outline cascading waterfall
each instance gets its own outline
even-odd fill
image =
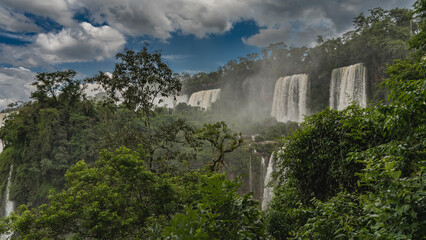
[[[0,128],[4,125],[4,121],[7,115],[6,113],[0,113]],[[2,139],[0,139],[0,153],[2,152],[4,147],[4,143]]]
[[[12,182],[11,178],[12,176],[13,169],[13,165],[11,165],[7,182],[7,185],[5,193],[4,207],[5,211],[4,217],[8,217],[14,210],[14,202],[9,200],[10,189]],[[10,239],[11,235],[12,237],[13,232],[7,232],[0,236],[0,239],[3,240]]]
[[[249,165],[249,191],[252,192],[253,192],[253,183],[252,168],[252,157],[250,154]]]
[[[199,107],[205,110],[211,107],[212,103],[213,103],[220,99],[221,89],[213,89],[209,90],[206,90],[193,93],[190,98],[188,102],[188,105],[196,107]]]
[[[361,63],[335,69],[333,69],[331,78],[330,89],[330,97],[329,101],[330,105],[330,108],[341,110],[345,108],[350,105],[352,101],[356,102],[360,105],[365,107],[367,104],[367,72],[365,66]]]
[[[263,201],[264,185],[264,181],[265,171],[264,171],[266,168],[266,161],[264,157],[262,155],[261,157],[261,168],[260,181],[262,190],[261,197],[262,195],[262,199]],[[261,203],[262,205],[262,202]]]
[[[304,120],[304,116],[308,114],[307,101],[309,93],[309,83],[307,74],[299,74],[291,76],[281,77],[276,81],[272,106],[271,116],[275,117],[277,121],[281,122],[285,122],[289,121],[300,122]]]
[[[265,176],[264,181],[264,189],[263,193],[262,204],[261,203],[262,210],[265,210],[267,208],[268,204],[271,200],[273,196],[273,187],[267,185],[271,182],[272,178],[272,175],[274,168],[275,163],[274,158],[274,153],[272,153],[271,157],[270,157]],[[265,159],[262,158],[262,166],[265,166]]]
[[[14,210],[14,202],[9,199],[10,192],[10,188],[12,183],[12,178],[11,180],[13,169],[13,165],[10,166],[10,167],[5,194],[4,201],[4,208],[5,214],[4,212],[4,217],[10,216],[10,215]],[[10,239],[13,233],[9,232],[2,235],[0,235],[0,239],[3,240]],[[0,127],[2,127],[4,123],[5,117],[8,115],[5,113],[0,113]],[[0,139],[0,153],[3,151],[4,147],[4,143],[2,139]]]

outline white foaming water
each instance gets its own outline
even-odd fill
[[[188,96],[186,95],[181,95],[176,97],[175,106],[179,104],[180,103],[187,103],[188,101]]]
[[[212,103],[213,103],[220,99],[221,89],[210,89],[212,90],[208,90],[196,92],[192,94],[188,102],[188,105],[196,107],[199,107],[205,110],[211,107]]]
[[[0,113],[0,128],[4,125],[4,121],[7,115],[6,113]],[[3,151],[4,147],[4,143],[2,139],[0,139],[0,154]]]
[[[9,200],[10,187],[12,183],[11,179],[13,170],[13,165],[11,165],[10,168],[9,175],[7,181],[6,192],[5,190],[4,207],[5,212],[4,216],[6,217],[11,215],[10,214],[14,211],[14,202]],[[13,233],[14,232],[8,232],[0,236],[0,239],[3,240],[10,239]],[[0,126],[1,128],[4,124],[4,120],[7,115],[6,113],[0,113]],[[3,151],[4,147],[4,143],[2,139],[0,139],[0,153]]]
[[[253,183],[252,168],[252,157],[250,154],[249,165],[249,191],[252,192],[253,192]]]
[[[14,165],[11,165],[8,178],[7,183],[5,198],[5,205],[4,203],[5,215],[3,216],[8,217],[14,210],[14,202],[9,199],[10,188],[12,183],[11,176],[12,178],[13,166]],[[0,239],[3,240],[10,239],[13,233],[14,232],[8,232],[0,236]]]
[[[303,122],[304,116],[308,114],[307,101],[309,93],[309,88],[308,75],[306,74],[291,75],[293,76],[280,77],[276,82],[272,106],[271,116],[275,117],[277,121],[282,122],[292,121],[297,122]]]
[[[265,210],[267,208],[268,204],[272,199],[273,195],[273,187],[267,186],[271,181],[272,179],[272,175],[274,168],[275,163],[274,158],[274,153],[272,153],[268,165],[264,180],[264,189],[263,193],[262,204],[261,203],[262,210]],[[264,168],[265,164],[265,160],[266,159],[262,158],[262,165]]]
[[[330,105],[330,108],[341,110],[345,108],[350,105],[352,101],[356,102],[361,106],[365,107],[367,104],[367,72],[365,66],[361,63],[335,69],[333,69],[331,78],[330,89],[330,97],[329,101]]]
[[[158,107],[174,108],[174,107],[180,103],[187,103],[188,99],[187,95],[183,95],[179,96],[176,96],[176,101],[173,96],[167,97],[158,97],[155,99],[154,100],[154,105]],[[161,103],[160,101],[161,99]]]

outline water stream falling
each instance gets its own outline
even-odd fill
[[[253,176],[252,171],[252,157],[250,154],[249,165],[249,191],[252,192],[253,192],[253,178],[252,174]]]
[[[187,95],[183,95],[174,97],[173,96],[167,97],[159,97],[155,98],[154,103],[155,106],[160,107],[173,108],[180,103],[186,103],[188,102],[188,98]],[[177,99],[174,99],[175,98]]]
[[[8,217],[14,210],[14,202],[9,199],[10,192],[10,188],[12,183],[11,176],[12,178],[13,166],[14,165],[11,165],[7,182],[7,185],[5,193],[4,206],[5,212],[4,217]],[[2,240],[10,239],[13,233],[14,232],[8,232],[1,235],[0,238]]]
[[[281,77],[276,81],[273,100],[272,107],[271,116],[275,117],[279,122],[285,122],[289,121],[300,122],[304,120],[304,115],[308,115],[307,101],[309,93],[309,89],[308,74],[298,74],[290,76]]]
[[[331,78],[330,89],[330,100],[329,98],[330,108],[341,110],[345,108],[350,105],[353,100],[362,106],[367,106],[367,72],[365,66],[361,63],[335,69],[333,69]]]
[[[11,165],[10,168],[8,177],[7,182],[6,191],[5,189],[4,206],[4,217],[10,216],[10,215],[14,210],[14,202],[9,200],[10,193],[10,189],[12,182],[12,178],[11,180],[13,169],[13,165]],[[0,239],[3,240],[10,239],[13,233],[14,232],[7,232],[7,233],[0,235]],[[5,117],[8,115],[5,113],[0,113],[0,127],[2,127],[4,123]],[[0,153],[3,151],[4,147],[4,142],[1,138],[0,141]]]
[[[273,187],[267,185],[271,182],[272,178],[272,175],[274,168],[275,163],[274,158],[274,153],[272,153],[271,157],[270,157],[265,176],[264,181],[264,189],[263,193],[262,204],[261,203],[262,210],[265,210],[267,208],[268,204],[271,200],[273,196]],[[266,159],[262,158],[262,166],[265,166],[265,160]]]
[[[221,89],[213,89],[209,90],[206,90],[193,93],[190,98],[188,102],[188,105],[196,107],[199,107],[205,110],[211,107],[212,103],[213,103],[220,99]]]

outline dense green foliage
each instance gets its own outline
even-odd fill
[[[288,46],[283,43],[273,44],[263,50],[261,59],[255,54],[228,63],[216,72],[191,76],[181,75],[186,93],[221,86],[223,99],[203,113],[182,103],[172,110],[154,107],[154,98],[174,96],[181,88],[177,76],[162,62],[160,53],[149,53],[145,47],[139,52],[127,50],[117,55],[118,62],[111,77],[101,73],[89,81],[100,83],[108,93],[109,99],[99,102],[88,100],[83,93],[84,81],[74,79],[75,71],[67,71],[38,74],[34,85],[37,89],[32,95],[34,102],[27,103],[11,114],[0,132],[0,138],[5,140],[6,147],[0,156],[1,192],[5,190],[6,178],[13,164],[11,197],[20,207],[11,217],[0,220],[0,232],[12,230],[16,239],[421,239],[426,237],[426,153],[425,148],[426,122],[426,70],[424,41],[425,23],[424,17],[425,1],[418,0],[415,12],[403,9],[384,10],[379,8],[371,10],[369,16],[359,15],[354,22],[356,30],[338,38],[325,41],[320,35],[314,48]],[[305,123],[278,123],[271,117],[260,123],[247,116],[256,108],[255,115],[269,116],[269,109],[258,107],[270,102],[274,81],[280,76],[306,72],[312,76],[313,99],[312,110],[318,111],[327,105],[328,83],[332,69],[363,61],[369,68],[369,76],[374,86],[386,75],[383,85],[389,94],[387,104],[380,103],[366,108],[351,106],[342,111],[328,109],[306,118]],[[253,196],[259,197],[263,183],[248,182],[248,177],[258,179],[264,175],[259,158],[270,154],[283,145],[278,155],[274,197],[264,215]],[[414,51],[410,59],[396,61],[383,73],[384,66],[396,57],[408,56],[408,42]],[[247,135],[233,132],[223,119],[238,125]],[[229,116],[230,112],[239,115],[239,120]],[[242,172],[251,175],[238,177]]]
[[[240,134],[235,133],[223,122],[204,124],[184,121],[181,111],[172,112],[162,108],[147,108],[155,96],[166,96],[178,90],[175,80],[163,78],[164,82],[155,81],[158,72],[155,67],[162,67],[165,75],[171,73],[158,60],[162,58],[157,54],[150,55],[144,48],[140,53],[126,52],[126,60],[117,66],[116,79],[97,77],[108,91],[119,88],[113,84],[128,75],[138,75],[122,70],[128,67],[133,70],[137,68],[126,65],[132,63],[132,58],[141,62],[140,75],[126,83],[141,91],[121,92],[128,99],[121,105],[112,104],[109,99],[99,102],[88,100],[83,93],[84,88],[83,81],[74,80],[75,72],[69,71],[39,74],[34,84],[38,90],[31,95],[36,101],[28,103],[10,115],[0,133],[7,145],[1,156],[1,170],[6,178],[9,169],[13,166],[11,199],[21,206],[16,215],[1,223],[2,230],[13,229],[15,237],[26,239],[65,238],[86,239],[156,239],[160,238],[164,227],[171,224],[172,217],[191,208],[195,210],[199,207],[210,220],[210,226],[204,230],[219,237],[234,236],[264,236],[265,230],[258,204],[250,195],[239,196],[241,183],[226,180],[225,176],[211,173],[195,172],[191,169],[202,169],[209,163],[215,172],[225,165],[234,178],[247,168],[238,165],[249,163],[247,161],[227,163],[225,156],[238,148],[244,142]],[[189,107],[185,112],[200,119],[204,118],[204,113]],[[240,210],[248,213],[229,223],[230,219],[240,215]],[[166,235],[180,236],[170,227]],[[220,198],[224,199],[220,209],[214,209]],[[146,90],[144,99],[135,95]],[[210,143],[218,152],[210,153]],[[245,159],[247,150],[240,150]],[[227,232],[222,232],[222,227],[230,228]],[[205,192],[211,191],[215,190],[205,198]],[[148,87],[155,82],[154,90]],[[125,90],[129,90],[128,86],[120,85]],[[173,86],[166,86],[171,80]],[[233,159],[240,159],[237,154]],[[124,58],[123,53],[117,56]]]
[[[63,239],[69,237],[77,239],[188,239],[184,236],[193,235],[183,231],[193,231],[206,236],[214,236],[218,239],[227,239],[236,237],[240,239],[252,239],[251,236],[259,238],[264,235],[265,229],[261,221],[262,215],[258,208],[258,202],[254,201],[250,195],[238,196],[236,193],[239,183],[226,180],[223,175],[194,172],[190,172],[178,177],[172,177],[168,174],[158,175],[146,170],[143,160],[148,157],[142,152],[137,153],[125,148],[112,152],[103,151],[93,167],[89,166],[82,160],[67,171],[67,189],[55,194],[51,195],[48,205],[43,205],[38,208],[30,210],[24,206],[20,206],[19,214],[11,217],[13,224],[12,228],[21,239]],[[193,227],[198,218],[200,230],[188,228],[185,223]],[[162,230],[169,220],[171,225],[165,230],[163,238]],[[178,214],[172,218],[178,212],[191,213],[187,215]],[[186,221],[180,220],[186,217]]]
[[[236,191],[239,186],[238,182],[224,181],[222,175],[215,175],[206,182],[206,185],[201,187],[202,198],[198,201],[185,208],[183,213],[175,215],[170,224],[165,230],[164,235],[167,239],[248,239],[265,239],[266,235],[261,213],[259,209],[259,203],[249,195],[237,196]]]
[[[269,231],[276,239],[422,239],[426,237],[426,206],[425,202],[426,190],[426,148],[424,139],[426,135],[426,65],[422,57],[424,53],[415,52],[412,59],[396,61],[394,65],[388,67],[387,72],[389,78],[383,83],[390,91],[390,102],[386,105],[382,104],[366,109],[351,107],[341,112],[327,110],[307,119],[300,130],[287,142],[281,155],[279,175],[285,176],[278,178],[278,186],[275,191],[276,195],[267,214]],[[418,1],[417,5],[418,9],[424,9],[425,1]],[[422,18],[421,31],[424,31],[424,18]],[[414,45],[419,51],[424,51],[421,46]]]
[[[54,101],[53,97],[47,98],[43,97],[43,101],[25,104],[17,113],[11,113],[10,119],[1,130],[0,134],[7,146],[1,156],[1,170],[4,182],[6,182],[7,174],[10,165],[15,164],[11,196],[20,204],[25,203],[36,206],[43,202],[50,188],[61,188],[64,182],[63,176],[70,165],[82,159],[94,161],[97,155],[95,146],[100,137],[98,113],[93,103],[88,101],[74,101],[71,106],[67,103],[69,99]],[[62,99],[63,93],[60,93],[58,99]]]

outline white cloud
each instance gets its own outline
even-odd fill
[[[90,61],[94,59],[101,60],[111,57],[121,49],[125,43],[125,37],[118,31],[108,26],[95,27],[88,23],[84,22],[75,28],[66,28],[57,33],[38,34],[34,43],[24,46],[9,46],[4,44],[0,44],[0,62],[7,63],[17,66],[26,66],[24,67],[41,66],[47,67],[51,64],[55,64],[67,62],[79,62]]]
[[[0,109],[4,108],[9,104],[18,101],[28,101],[30,95],[34,88],[30,83],[34,82],[35,73],[23,67],[17,68],[0,68]]]
[[[401,7],[409,7],[415,0],[269,0],[119,0],[10,0],[1,0],[0,5],[0,28],[15,32],[36,31],[34,23],[22,13],[29,13],[47,18],[57,22],[64,28],[59,32],[41,33],[35,37],[33,43],[23,47],[0,45],[0,62],[23,66],[44,66],[57,63],[87,61],[95,59],[100,60],[110,57],[119,50],[125,43],[125,36],[150,36],[165,41],[171,37],[172,33],[185,34],[192,34],[199,38],[207,37],[211,34],[222,34],[231,30],[234,24],[242,20],[254,20],[261,28],[260,32],[250,37],[242,39],[244,43],[261,47],[266,46],[270,43],[283,41],[290,45],[308,44],[315,40],[317,35],[322,35],[326,38],[343,32],[352,27],[352,19],[361,12],[379,6],[384,8]],[[89,13],[88,19],[93,23],[109,26],[96,27],[88,23],[79,23],[72,17],[83,9]]]
[[[344,1],[336,0],[244,0],[164,0],[160,1],[144,0],[106,0],[102,1],[94,0],[75,0],[80,7],[84,7],[92,13],[93,20],[99,23],[107,22],[110,26],[117,29],[126,34],[135,36],[148,35],[164,40],[171,38],[171,33],[176,32],[186,34],[192,34],[200,38],[206,37],[210,34],[220,34],[229,31],[235,23],[244,19],[253,19],[262,29],[259,34],[245,40],[248,45],[264,46],[271,42],[282,41],[291,41],[290,44],[308,43],[312,37],[316,38],[316,35],[321,34],[327,37],[344,31],[352,26],[352,19],[361,12],[379,6],[384,8],[401,7],[409,7],[415,0],[348,0]]]
[[[327,15],[322,9],[306,8],[300,13],[300,17],[296,18],[292,17],[287,18],[289,21],[284,21],[280,24],[277,24],[261,29],[259,33],[247,38],[241,38],[245,44],[263,47],[269,44],[269,43],[284,42],[296,45],[309,45],[313,43],[318,35],[329,36],[335,35],[338,31],[336,25]]]
[[[88,23],[85,22],[81,23],[79,28],[73,29],[64,29],[58,33],[39,34],[33,46],[38,49],[46,61],[53,64],[64,62],[76,62],[92,60],[94,58],[97,60],[102,60],[108,57],[112,57],[116,52],[120,50],[125,43],[125,37],[118,31],[108,26],[95,27]]]
[[[14,32],[36,32],[40,31],[40,28],[30,19],[25,16],[25,15],[11,11],[5,8],[0,7],[0,29],[3,29],[7,31]]]
[[[0,63],[5,63],[16,66],[28,67],[41,66],[49,69],[49,64],[41,55],[38,49],[36,49],[32,46],[12,46],[4,44],[0,44]]]
[[[315,41],[317,35],[321,35],[325,37],[333,37],[352,28],[352,19],[362,12],[366,12],[370,9],[380,6],[385,9],[397,7],[409,7],[414,0],[403,1],[393,0],[382,1],[378,0],[351,0],[343,1],[337,0],[293,1],[282,1],[276,0],[262,1],[252,0],[251,5],[253,12],[251,16],[262,28],[259,33],[247,38],[242,39],[245,44],[261,47],[267,46],[269,43],[280,42],[286,42],[287,44],[302,45],[308,45]]]
[[[0,4],[17,11],[24,12],[32,13],[36,15],[51,19],[65,26],[70,26],[76,23],[72,18],[73,16],[73,0],[2,0]]]
[[[232,23],[240,19],[237,9],[242,8],[246,9],[246,4],[242,1],[238,1],[218,0],[214,1],[208,0],[165,0],[161,1],[141,0],[124,0],[120,1],[112,0],[99,1],[95,0],[80,1],[80,6],[83,6],[92,12],[94,20],[99,23],[106,22],[111,26],[121,31],[126,34],[134,36],[149,35],[164,40],[170,38],[172,32],[180,31],[185,34],[193,34],[198,37],[202,38],[211,33],[223,33],[227,31],[232,27]]]
[[[277,28],[271,28],[261,29],[259,33],[252,36],[248,38],[242,38],[242,40],[245,44],[249,45],[258,46],[262,47],[268,43],[283,42],[287,42],[291,37],[291,32],[292,28],[290,24],[284,24],[284,25]]]

